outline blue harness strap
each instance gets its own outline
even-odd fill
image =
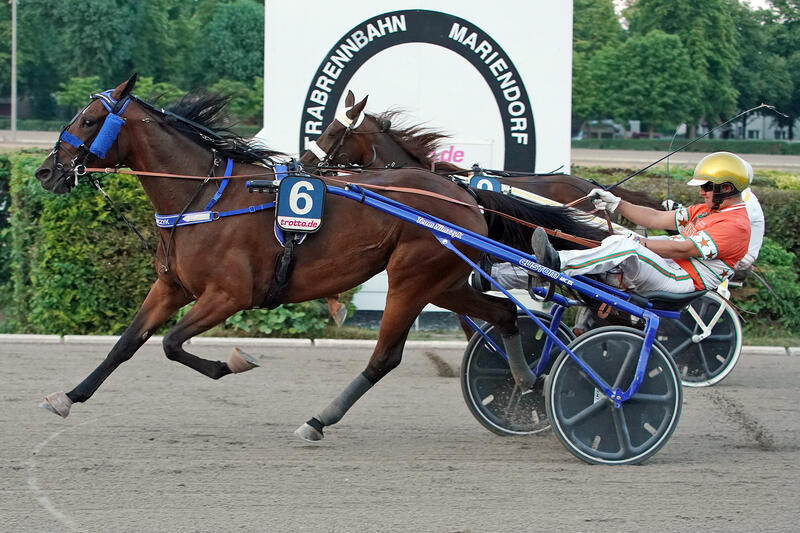
[[[202,211],[182,214],[179,221],[179,215],[163,215],[155,214],[156,225],[161,228],[167,228],[178,227],[202,223],[211,222],[220,218],[256,212],[272,208],[275,206],[275,202],[270,202],[235,210],[222,212],[210,211]]]
[[[65,130],[60,136],[60,140],[66,142],[72,146],[77,149],[85,145],[82,140],[71,134]]]
[[[156,225],[161,228],[171,228],[210,222],[221,218],[243,214],[254,213],[275,207],[275,202],[266,203],[234,210],[219,212],[210,210],[217,202],[221,197],[226,187],[230,180],[228,177],[231,175],[233,167],[233,160],[228,157],[226,168],[224,175],[226,179],[221,181],[218,189],[203,211],[189,213],[185,213],[181,216],[177,215],[163,215],[155,214]]]
[[[231,175],[233,166],[233,160],[230,158],[228,158],[226,168],[224,175],[225,179],[221,181],[219,185],[218,190],[206,206],[204,210],[210,210],[216,203],[221,197],[230,180],[227,178]]]

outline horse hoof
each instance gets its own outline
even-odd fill
[[[338,327],[342,326],[346,318],[348,313],[347,308],[344,304],[340,304],[340,305],[333,315],[333,318]]]
[[[70,411],[71,406],[73,403],[65,393],[62,391],[47,396],[43,402],[39,406],[63,418],[67,417]]]
[[[322,432],[318,431],[307,423],[305,423],[297,429],[294,433],[299,437],[304,440],[310,442],[316,442],[322,440],[324,436]]]
[[[260,363],[252,356],[244,352],[237,347],[230,356],[227,364],[230,370],[234,373],[241,373],[260,366]]]

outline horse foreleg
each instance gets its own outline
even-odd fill
[[[164,335],[163,345],[166,357],[170,360],[179,362],[215,380],[231,373],[239,373],[258,366],[257,361],[236,349],[227,362],[207,360],[194,355],[183,349],[183,344],[189,339],[217,325],[245,306],[239,305],[227,293],[219,291],[205,293],[199,297],[196,303],[179,322]]]
[[[103,361],[94,371],[69,393],[59,392],[49,395],[41,405],[52,412],[66,418],[73,403],[84,402],[89,399],[109,375],[121,364],[129,359],[165,321],[181,307],[190,301],[181,288],[159,278],[154,284],[132,322]]]
[[[427,302],[401,301],[393,297],[391,289],[387,296],[387,302],[382,319],[377,343],[366,369],[359,375],[325,408],[295,431],[296,436],[308,441],[319,441],[324,437],[323,429],[340,421],[347,411],[376,383],[401,363],[403,349],[407,336],[416,317]]]

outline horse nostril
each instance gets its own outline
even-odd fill
[[[36,170],[34,174],[37,179],[41,182],[43,182],[49,179],[52,172],[49,168],[40,167],[40,168]]]

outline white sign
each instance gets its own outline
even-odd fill
[[[543,0],[482,2],[446,0],[401,3],[393,0],[341,3],[281,1],[266,2],[264,129],[258,134],[268,147],[298,156],[310,140],[315,140],[333,119],[348,90],[352,90],[358,100],[369,94],[367,112],[377,113],[393,109],[406,110],[407,124],[419,124],[451,134],[436,154],[438,158],[466,167],[476,163],[485,168],[536,172],[569,171],[570,141],[572,2]]]

